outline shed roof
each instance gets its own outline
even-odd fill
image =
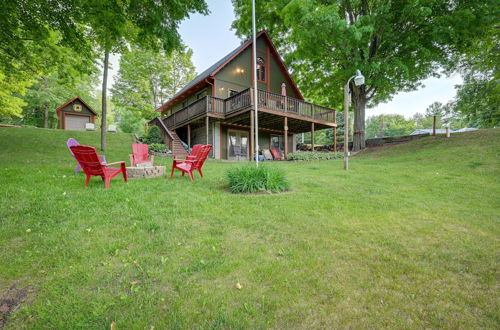
[[[78,96],[75,96],[67,102],[62,105],[56,109],[56,112],[58,112],[68,105],[72,103],[76,100],[78,99],[81,103],[85,105],[89,110],[90,111],[96,116],[98,116],[98,115],[93,109],[93,108],[88,105],[83,99]]]

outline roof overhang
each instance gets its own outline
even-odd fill
[[[172,106],[178,102],[183,100],[185,99],[194,93],[202,87],[208,84],[209,83],[205,80],[209,79],[207,78],[194,85],[183,93],[172,98],[162,105],[157,109],[156,108],[156,112],[162,112],[166,109]]]

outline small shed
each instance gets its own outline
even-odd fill
[[[85,130],[85,125],[88,123],[95,123],[95,120],[98,114],[86,103],[78,96],[76,96],[55,110],[59,121],[59,128],[66,130]]]

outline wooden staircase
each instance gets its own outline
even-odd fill
[[[171,132],[172,137],[173,135],[172,144],[172,149],[173,155],[178,157],[185,158],[188,154],[187,150],[184,147],[180,139],[175,132]]]
[[[163,133],[165,144],[169,146],[174,156],[185,158],[189,154],[182,142],[178,136],[175,131],[170,131],[163,122],[160,117],[156,117],[156,123],[160,128]]]

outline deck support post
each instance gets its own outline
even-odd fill
[[[208,115],[205,119],[206,133],[206,145],[210,144],[209,143],[209,118]]]
[[[333,151],[336,152],[337,150],[337,129],[335,126],[333,129]]]
[[[288,117],[284,117],[284,156],[285,160],[287,159],[288,149],[288,120],[287,122]]]
[[[192,148],[191,147],[191,126],[189,123],[187,126],[187,139],[188,149]]]
[[[249,111],[250,117],[250,153],[249,153],[251,157],[250,161],[252,158],[254,147],[254,142],[255,144],[254,138],[255,140],[254,133],[255,130],[254,125],[254,115],[253,111]]]
[[[315,127],[314,122],[312,123],[311,124],[311,138],[312,150],[314,153],[315,143],[314,139]]]

